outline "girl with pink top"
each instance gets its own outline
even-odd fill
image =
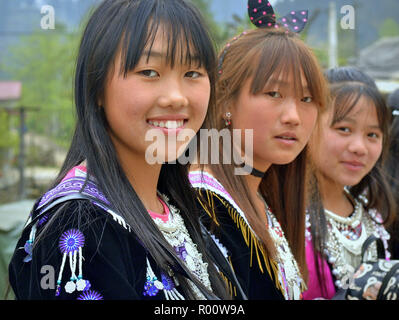
[[[332,99],[327,110],[321,117],[320,123],[314,132],[309,144],[311,157],[314,168],[314,189],[307,212],[306,253],[309,273],[308,290],[303,294],[304,299],[331,299],[341,292],[345,292],[355,270],[361,264],[361,251],[364,241],[372,234],[377,235],[383,240],[387,257],[389,257],[388,246],[389,235],[384,227],[393,217],[394,204],[382,167],[382,162],[387,153],[390,113],[383,98],[374,84],[373,80],[358,70],[349,68],[330,69],[327,75],[330,82]],[[377,254],[375,247],[370,247],[369,252],[372,256]]]

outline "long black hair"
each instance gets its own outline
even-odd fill
[[[108,125],[103,109],[98,104],[105,87],[106,77],[115,60],[116,55],[121,52],[122,60],[120,73],[125,75],[136,66],[145,49],[151,47],[158,29],[162,27],[168,37],[167,59],[171,66],[175,63],[190,63],[199,59],[199,63],[207,70],[211,85],[210,107],[213,107],[216,58],[213,42],[198,10],[186,0],[105,0],[96,9],[89,20],[82,38],[77,61],[75,79],[75,100],[77,116],[77,122],[71,146],[58,176],[54,182],[53,187],[57,185],[71,168],[86,160],[88,176],[95,177],[98,187],[112,205],[114,210],[120,214],[130,226],[132,231],[161,269],[167,270],[168,266],[175,270],[180,270],[203,291],[207,292],[205,286],[192,274],[178,257],[175,251],[164,238],[148,213],[124,172],[118,158],[115,148],[107,131]],[[158,183],[158,189],[161,193],[166,194],[179,209],[192,239],[208,264],[208,269],[213,291],[208,297],[228,298],[227,290],[215,267],[207,255],[200,228],[197,210],[188,177],[188,167],[178,162],[174,164],[163,164]],[[178,276],[187,297],[191,300],[194,296],[189,286],[185,285],[187,277]],[[179,57],[187,60],[178,62]]]

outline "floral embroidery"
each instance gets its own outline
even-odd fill
[[[78,300],[104,300],[103,296],[101,294],[94,290],[86,290],[88,291],[84,291],[77,299]]]
[[[77,251],[79,250],[79,248],[84,246],[85,239],[84,236],[79,230],[75,229],[70,229],[62,234],[62,235],[59,242],[59,247],[62,253],[67,253]]]

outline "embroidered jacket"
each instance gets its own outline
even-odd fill
[[[286,296],[286,288],[282,279],[278,263],[269,257],[263,248],[260,241],[250,226],[246,218],[244,213],[231,196],[217,180],[210,173],[195,171],[197,172],[190,172],[189,177],[191,184],[196,188],[207,203],[203,203],[199,196],[198,201],[204,223],[213,233],[235,272],[240,283],[249,300],[284,300]],[[230,283],[230,289],[233,296],[237,296],[235,287]]]
[[[36,202],[31,212],[28,223],[19,240],[9,266],[9,280],[17,299],[29,299],[108,300],[112,299],[123,300],[132,299],[136,300],[159,299],[184,299],[181,288],[175,282],[172,274],[161,273],[154,261],[133,233],[123,218],[100,203],[108,202],[90,179],[83,192],[100,201],[75,200],[62,203],[47,211],[37,219],[44,207],[61,197],[73,194],[81,190],[86,181],[85,167],[74,167],[58,186],[48,192]],[[63,214],[53,217],[54,211],[64,206]],[[41,233],[51,222],[50,229],[40,240]]]

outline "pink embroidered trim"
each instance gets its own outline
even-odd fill
[[[81,165],[72,168],[61,181],[62,182],[70,178],[77,177],[86,177],[87,173],[87,169],[86,166]],[[163,222],[167,222],[169,219],[170,212],[168,207],[163,200],[159,198],[159,199],[162,204],[164,208],[164,213],[162,214],[154,212],[148,210],[149,213],[153,219],[160,218]]]
[[[71,169],[67,174],[62,180],[61,182],[63,182],[63,181],[73,177],[86,177],[87,172],[87,168],[86,167],[81,165],[82,166],[77,166]]]

